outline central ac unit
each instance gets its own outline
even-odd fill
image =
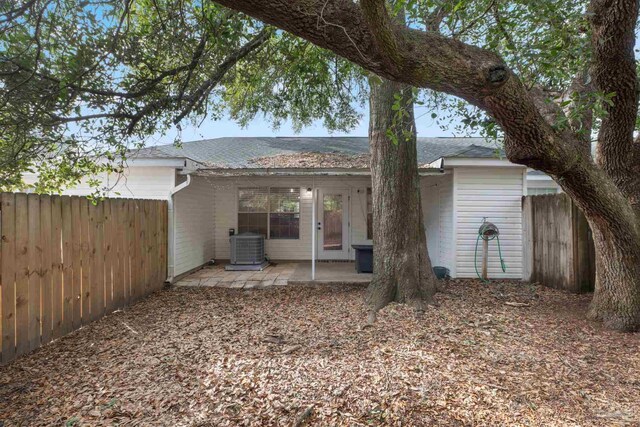
[[[261,265],[265,260],[265,240],[263,235],[254,233],[243,233],[238,235],[234,235],[230,237],[231,255],[231,264],[240,265]]]

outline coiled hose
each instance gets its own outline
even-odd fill
[[[498,228],[494,225],[486,221],[485,217],[482,224],[479,229],[475,247],[474,260],[474,265],[477,276],[480,280],[485,283],[489,283],[490,281],[482,277],[482,276],[478,270],[477,263],[478,245],[481,239],[488,241],[496,240],[498,247],[498,249],[502,272],[506,272],[506,265],[502,255]]]

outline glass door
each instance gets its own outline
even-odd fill
[[[348,218],[349,204],[349,190],[343,189],[321,189],[318,193],[318,199],[317,204],[318,210],[317,217],[318,221],[317,225],[318,235],[318,259],[329,260],[340,260],[348,258],[349,240],[349,222]]]

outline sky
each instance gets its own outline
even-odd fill
[[[302,129],[299,133],[295,133],[290,121],[286,122],[277,130],[272,129],[268,120],[259,117],[253,120],[247,127],[243,128],[232,120],[227,118],[222,120],[207,120],[199,127],[192,125],[183,124],[181,138],[182,142],[221,137],[249,137],[302,136],[309,137],[332,136],[368,136],[368,109],[365,109],[359,125],[348,133],[340,132],[331,133],[325,129],[320,121],[316,122],[311,126]],[[419,137],[448,137],[455,136],[452,125],[448,131],[442,131],[428,115],[416,119],[416,125]],[[164,135],[156,134],[147,141],[147,145],[172,144],[177,135],[177,131],[174,127]],[[415,115],[420,116],[418,110]]]

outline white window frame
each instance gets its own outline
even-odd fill
[[[267,232],[264,240],[301,240],[300,234],[302,201],[301,191],[300,187],[290,186],[250,186],[244,187],[238,186],[236,190],[236,200],[237,198],[236,206],[237,210],[236,217],[236,228],[240,233],[238,218],[239,214],[248,212],[240,212],[240,196],[239,194],[241,190],[259,189],[266,188],[267,190],[267,209],[266,213],[267,217]],[[299,222],[298,237],[296,238],[271,238],[270,234],[271,228],[271,188],[277,188],[290,189],[292,188],[297,189],[298,197],[298,212],[292,212],[293,215],[297,213]]]

